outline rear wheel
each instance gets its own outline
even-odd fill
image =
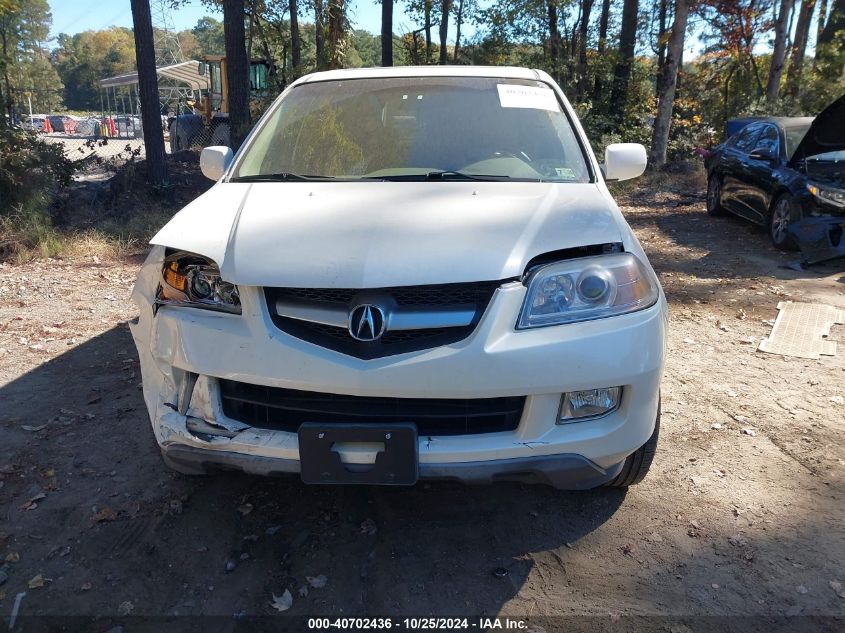
[[[712,216],[719,216],[724,215],[725,211],[721,203],[721,178],[714,172],[708,179],[707,197],[706,200],[707,213]]]
[[[794,207],[793,201],[789,195],[784,194],[776,200],[769,217],[769,235],[773,245],[779,249],[787,251],[796,250],[796,245],[794,240],[788,231],[789,225],[799,219],[798,214]]]
[[[648,472],[654,458],[658,441],[660,422],[660,405],[658,405],[658,410],[653,434],[645,444],[632,454],[627,457],[619,474],[612,480],[605,485],[609,487],[624,488],[641,482]]]

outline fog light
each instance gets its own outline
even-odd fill
[[[621,387],[612,387],[570,392],[564,394],[562,400],[558,423],[563,423],[602,416],[616,409],[620,403]]]

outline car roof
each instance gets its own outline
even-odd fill
[[[319,72],[305,76],[298,83],[355,79],[391,77],[395,78],[408,77],[491,77],[516,79],[539,80],[543,79],[538,71],[522,67],[502,66],[470,66],[466,65],[444,66],[403,66],[368,68],[344,69]]]
[[[772,123],[781,128],[788,128],[805,126],[809,126],[813,121],[815,117],[765,117],[748,122],[760,123],[761,122]]]

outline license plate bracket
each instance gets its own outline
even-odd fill
[[[416,426],[412,423],[402,423],[386,425],[356,424],[327,424],[316,422],[308,422],[301,425],[298,431],[301,479],[305,484],[358,484],[381,485],[414,485],[418,478],[418,443]],[[384,450],[379,451],[373,464],[360,465],[344,464],[339,453],[333,449],[336,443],[383,443]]]

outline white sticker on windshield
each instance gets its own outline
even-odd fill
[[[560,106],[553,89],[547,88],[509,84],[497,84],[501,108],[524,108],[539,109],[553,111],[560,111]]]

